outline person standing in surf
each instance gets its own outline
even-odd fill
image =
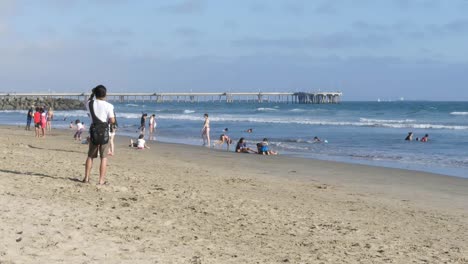
[[[144,134],[143,135],[145,134],[145,130],[146,124],[147,113],[143,113],[141,117],[140,125],[139,130],[140,130],[140,134]]]
[[[202,131],[203,146],[210,147],[210,124],[209,117],[207,113],[205,113],[204,116],[204,123],[201,133]]]
[[[156,126],[155,114],[152,114],[149,119],[149,140],[154,140],[154,134]]]

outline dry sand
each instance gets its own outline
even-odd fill
[[[110,186],[97,187],[98,165],[93,170],[90,184],[77,183],[83,176],[87,147],[72,140],[73,131],[55,131],[45,139],[35,139],[31,133],[16,127],[0,127],[0,263],[468,263],[468,179],[401,170],[292,158],[229,153],[197,147],[150,142],[151,149],[142,151],[128,148],[126,138],[118,138],[116,156],[109,158],[108,179]]]

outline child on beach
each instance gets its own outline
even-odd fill
[[[28,111],[27,116],[27,123],[25,129],[26,130],[30,130],[30,126],[32,121],[33,115],[33,107],[31,106]]]
[[[244,138],[240,138],[236,146],[235,152],[238,153],[257,153],[257,152],[251,149],[246,146],[246,142]]]
[[[227,145],[227,151],[229,151],[230,146],[232,143],[233,142],[231,138],[226,134],[221,134],[219,139],[218,141],[214,143],[214,146],[218,145],[220,148],[225,142]]]
[[[40,112],[41,114],[40,118],[41,128],[41,137],[45,137],[46,135],[47,118],[45,109],[44,108],[40,108]]]
[[[134,143],[133,139],[130,139],[130,143],[129,147],[136,147],[138,149],[146,149],[144,148],[150,149],[150,147],[146,145],[146,141],[144,140],[144,136],[142,133],[137,140],[137,141],[138,142]]]
[[[262,142],[257,144],[258,152],[258,154],[267,155],[276,155],[279,153],[271,150],[270,151],[268,139],[266,138],[264,138]]]
[[[76,131],[74,135],[74,139],[77,140],[81,141],[81,135],[84,130],[84,126],[80,121],[78,118],[75,122],[76,127]]]
[[[41,116],[40,109],[41,108],[37,107],[35,109],[34,117],[35,133],[35,137],[40,137],[41,121]]]

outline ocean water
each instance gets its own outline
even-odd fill
[[[203,113],[209,113],[211,122],[211,139],[216,140],[225,128],[229,129],[228,135],[236,141],[244,136],[252,147],[265,137],[269,139],[272,148],[285,155],[407,169],[431,172],[460,177],[468,177],[468,102],[421,102],[400,101],[396,102],[343,102],[339,104],[305,105],[277,103],[238,103],[227,104],[223,102],[183,103],[114,103],[119,126],[118,135],[137,137],[141,113],[156,114],[157,125],[156,140],[202,146],[201,129],[203,122]],[[89,125],[90,121],[85,111],[55,111],[54,127],[67,128],[71,120],[80,119]],[[0,124],[23,125],[25,121],[26,111],[0,111]],[[408,132],[413,132],[415,136],[420,138],[427,133],[430,139],[428,143],[404,141]],[[314,135],[329,143],[313,143]],[[253,128],[253,133],[245,133],[248,128]]]

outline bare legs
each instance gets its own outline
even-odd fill
[[[203,146],[204,145],[208,147],[210,147],[211,146],[210,141],[210,133],[209,135],[210,130],[209,128],[205,128],[202,133],[203,142]]]
[[[107,170],[107,158],[101,158],[100,167],[99,185],[101,185],[105,184],[105,178]],[[86,160],[85,173],[85,177],[83,180],[84,183],[88,183],[89,181],[89,176],[92,168],[93,162],[93,158],[88,157]]]
[[[109,150],[108,154],[112,156],[114,155],[114,139],[115,135],[111,135],[109,139]]]

